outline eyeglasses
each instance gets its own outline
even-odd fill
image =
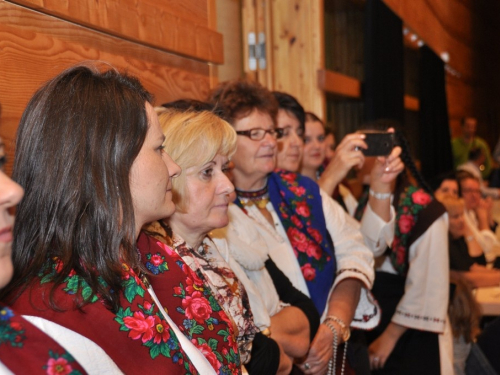
[[[462,189],[462,194],[481,194],[481,193],[480,189],[464,188],[466,189]]]
[[[253,129],[242,131],[236,131],[237,134],[245,136],[255,141],[259,141],[263,139],[265,137],[266,133],[268,133],[273,137],[277,139],[282,137],[283,135],[282,129],[272,129],[268,130],[260,128],[253,128]]]

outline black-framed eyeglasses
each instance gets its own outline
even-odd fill
[[[245,136],[255,141],[259,141],[263,139],[265,137],[266,133],[268,133],[273,137],[277,139],[281,138],[283,135],[282,129],[271,129],[267,130],[262,128],[253,128],[248,130],[242,131],[236,131],[237,134]]]

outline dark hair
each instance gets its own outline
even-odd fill
[[[303,132],[305,129],[305,122],[306,118],[305,111],[301,105],[296,98],[286,93],[275,91],[272,92],[278,103],[279,109],[283,109],[294,116],[299,122],[301,128]]]
[[[305,112],[305,121],[307,121],[320,122],[325,128],[325,125],[323,121],[315,114],[311,112]]]
[[[470,150],[468,156],[468,160],[474,161],[478,160],[483,156],[483,152],[482,149],[478,148],[474,148]]]
[[[391,127],[395,129],[395,135],[396,145],[400,146],[402,150],[400,157],[406,168],[416,181],[418,185],[431,195],[433,195],[433,190],[426,181],[418,169],[413,159],[408,141],[400,129],[401,125],[398,121],[390,119],[380,119],[373,122],[364,124],[361,129],[367,129],[384,131]],[[398,176],[397,185],[401,186],[407,176],[404,171]]]
[[[118,309],[123,262],[136,269],[140,268],[136,247],[135,220],[129,181],[130,170],[144,142],[149,127],[145,104],[153,99],[136,78],[122,74],[113,69],[102,71],[94,64],[87,63],[67,69],[41,87],[30,100],[22,116],[17,133],[13,178],[25,189],[24,198],[18,207],[14,229],[13,256],[15,275],[3,294],[14,300],[37,276],[51,258],[57,257],[63,264],[63,269],[52,278],[53,285],[49,298],[50,307],[58,309],[53,294],[73,269],[103,300],[109,309]],[[88,297],[77,295],[75,299],[79,308],[88,302]]]
[[[196,112],[207,111],[213,111],[213,106],[209,103],[194,99],[179,99],[171,102],[163,103],[161,106],[168,109],[173,109],[184,112],[185,111],[192,111]]]
[[[248,116],[253,110],[257,110],[270,116],[275,124],[278,110],[278,103],[270,91],[258,83],[247,80],[234,80],[221,83],[212,91],[208,100],[215,108],[216,113],[230,124],[234,124],[235,120]]]
[[[453,180],[458,182],[456,174],[454,171],[449,171],[438,175],[438,176],[434,177],[430,182],[430,187],[431,187],[433,191],[435,191],[440,188],[441,185],[443,181],[448,180]]]
[[[463,181],[468,179],[472,179],[478,182],[479,184],[479,179],[468,171],[464,170],[458,170],[456,173],[458,184],[459,192],[459,196],[462,196],[462,183]]]

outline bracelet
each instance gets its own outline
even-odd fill
[[[325,324],[330,320],[336,322],[340,327],[342,331],[342,337],[345,343],[346,342],[347,342],[350,337],[350,329],[345,323],[343,320],[334,315],[328,315],[325,320]]]
[[[261,332],[264,336],[269,337],[271,336],[271,331],[270,327],[268,327],[261,331]]]
[[[373,191],[370,187],[369,192],[369,194],[375,198],[380,200],[387,199],[391,197],[392,193],[381,193]]]

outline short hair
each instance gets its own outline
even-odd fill
[[[250,115],[252,111],[256,110],[269,115],[275,125],[278,111],[278,103],[270,91],[266,88],[257,82],[239,79],[240,80],[233,80],[220,83],[211,93],[208,100],[215,107],[215,111],[225,120],[233,125],[235,121]]]
[[[440,188],[441,184],[446,180],[452,180],[457,181],[457,185],[458,183],[457,177],[455,171],[448,171],[438,175],[431,180],[430,181],[430,187],[431,187],[433,191],[435,191]]]
[[[289,114],[293,115],[299,122],[300,127],[304,132],[305,128],[305,111],[302,106],[295,97],[289,94],[282,92],[274,91],[272,92],[278,103],[279,109],[283,109]]]
[[[173,200],[179,212],[185,212],[189,204],[186,194],[186,170],[194,166],[200,166],[212,160],[218,153],[229,158],[236,152],[237,137],[236,132],[230,124],[208,111],[196,112],[192,111],[182,112],[170,109],[157,109],[159,119],[165,138],[165,150],[183,170],[180,176],[173,180]]]
[[[13,260],[15,271],[12,281],[4,292],[5,297],[11,292],[21,293],[36,277],[49,259],[56,257],[64,264],[62,271],[52,278],[53,285],[49,299],[50,307],[57,309],[53,294],[73,269],[91,288],[93,293],[101,296],[108,308],[116,310],[119,306],[123,262],[136,269],[142,266],[137,258],[134,210],[129,180],[131,168],[144,143],[149,125],[145,104],[152,101],[152,97],[143,87],[138,79],[119,72],[108,65],[101,66],[87,62],[67,69],[43,85],[30,100],[22,116],[17,133],[13,177],[25,190],[24,199],[20,202],[14,227]],[[80,307],[89,302],[87,297],[76,295],[75,300]]]

